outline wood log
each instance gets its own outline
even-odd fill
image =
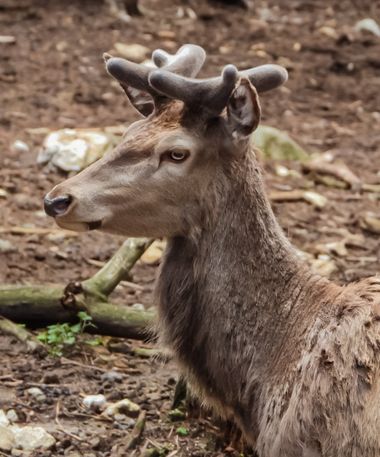
[[[81,300],[79,306],[73,306],[67,307],[62,304],[65,296],[65,287],[61,285],[51,285],[47,286],[0,286],[0,315],[13,321],[36,327],[54,323],[71,322],[75,321],[78,310],[84,310],[93,318],[92,322],[96,326],[95,333],[128,338],[145,339],[154,320],[155,313],[153,309],[145,311],[133,309],[129,307],[108,302],[96,301],[91,298],[87,304],[85,299]]]
[[[91,317],[97,333],[120,337],[142,339],[147,338],[155,316],[155,310],[151,309],[147,311],[138,310],[125,306],[114,304],[107,298],[117,285],[128,273],[136,262],[154,240],[148,239],[131,238],[126,240],[112,258],[91,278],[81,283],[71,283],[67,285],[46,285],[32,286],[4,285],[0,286],[0,315],[10,320],[34,326],[41,326],[54,323],[75,321],[78,311],[85,310]]]

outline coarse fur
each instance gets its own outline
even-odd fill
[[[183,103],[162,98],[147,118],[131,125],[118,148],[79,174],[56,186],[47,196],[48,205],[66,200],[68,207],[57,206],[56,221],[61,227],[84,231],[95,225],[103,230],[128,236],[168,237],[168,246],[161,266],[155,294],[159,313],[158,327],[161,344],[170,348],[195,394],[226,418],[235,420],[260,457],[380,457],[380,277],[375,277],[342,287],[313,273],[300,258],[285,236],[275,218],[265,192],[259,164],[248,137],[260,120],[260,107],[256,90],[247,79],[241,78],[229,98],[225,112],[212,116],[200,110],[190,109]],[[139,91],[134,91],[132,101],[138,109]],[[145,109],[155,104],[146,102],[147,93],[141,93]]]
[[[380,399],[379,373],[380,325],[380,279],[373,278],[342,288],[310,272],[287,241],[277,223],[266,199],[256,158],[248,148],[244,160],[239,160],[230,171],[235,178],[219,188],[214,182],[206,227],[199,236],[171,238],[162,266],[157,286],[157,302],[160,314],[160,332],[162,343],[173,349],[178,362],[198,396],[225,417],[233,417],[241,427],[248,441],[255,446],[260,457],[314,457],[359,456],[374,457],[379,455]]]

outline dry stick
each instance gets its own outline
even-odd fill
[[[92,292],[96,294],[101,294],[107,296],[115,289],[119,282],[123,280],[136,262],[153,242],[153,239],[141,238],[128,238],[110,260],[91,278],[83,282],[82,286],[85,291]]]
[[[4,317],[0,316],[0,331],[15,337],[20,341],[26,345],[29,351],[43,354],[42,353],[46,352],[44,345],[35,338],[34,335],[21,326]]]
[[[145,427],[146,415],[146,414],[145,410],[141,411],[138,417],[134,427],[129,437],[129,440],[127,445],[127,449],[130,450],[135,447],[141,437]]]
[[[143,239],[131,238],[126,240],[112,258],[91,278],[82,283],[83,292],[74,296],[70,307],[63,306],[66,289],[63,285],[30,286],[14,286],[8,285],[0,286],[0,314],[9,319],[36,324],[51,322],[65,322],[72,321],[80,309],[84,309],[90,314],[98,332],[106,335],[140,339],[146,337],[146,329],[153,321],[155,314],[155,310],[142,311],[108,302],[107,297],[127,274],[136,262],[150,245],[153,240],[144,238]]]

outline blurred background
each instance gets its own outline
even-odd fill
[[[80,138],[97,152],[93,134],[103,135],[105,148],[111,147],[120,135],[124,125],[138,119],[117,83],[106,74],[102,58],[104,52],[139,62],[149,59],[154,48],[162,48],[173,54],[184,42],[204,46],[208,56],[201,76],[218,75],[225,64],[232,63],[241,69],[266,63],[277,63],[286,67],[289,73],[289,81],[284,87],[262,96],[263,125],[280,130],[269,130],[258,141],[265,151],[263,163],[274,208],[282,226],[292,241],[319,272],[342,283],[379,272],[380,242],[380,3],[372,0],[175,0],[49,0],[0,0],[0,283],[16,284],[57,282],[64,283],[89,277],[112,255],[123,240],[94,232],[78,235],[58,231],[42,211],[42,197],[51,187],[86,164],[88,157],[81,156],[80,162],[65,163],[65,157],[52,161],[51,142]],[[135,268],[133,280],[139,287],[120,287],[115,294],[120,303],[150,308],[153,281],[163,246],[159,243]],[[178,455],[219,455],[214,446],[213,452],[196,449]],[[280,153],[271,151],[270,141],[280,142]],[[95,451],[87,455],[112,455],[106,445],[104,452]],[[162,401],[150,392],[149,405]]]

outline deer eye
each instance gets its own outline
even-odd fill
[[[173,151],[169,151],[167,155],[170,160],[177,163],[182,162],[188,158],[189,154],[187,151],[183,151],[175,150]]]

